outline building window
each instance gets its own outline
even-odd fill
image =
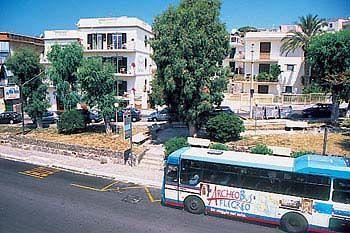
[[[235,70],[235,62],[230,61],[229,64],[229,65],[231,72],[234,72]]]
[[[94,33],[96,34],[88,34],[87,37],[88,50],[93,50],[97,49],[101,50],[104,49],[104,43],[106,40],[106,34],[98,34]]]
[[[127,47],[126,43],[127,37],[126,33],[108,33],[107,36],[107,49],[126,49]]]
[[[291,64],[287,64],[287,71],[294,71],[294,66],[296,65]]]
[[[260,42],[260,53],[270,53],[271,51],[271,42]]]
[[[145,67],[145,71],[147,68],[147,58],[145,58],[145,63],[144,61]]]
[[[270,71],[270,64],[259,64],[259,73],[269,73]]]
[[[285,93],[292,93],[293,91],[293,87],[291,86],[285,86]]]
[[[234,36],[231,37],[231,42],[237,42],[237,38]]]
[[[269,88],[269,86],[267,85],[258,85],[258,93],[261,94],[268,94]]]
[[[145,47],[147,47],[148,43],[148,38],[146,34],[144,40]]]
[[[121,73],[126,74],[127,72],[127,57],[123,57],[117,56],[119,57],[104,57],[103,56],[102,61],[105,62],[112,64],[115,68],[115,72],[117,73]]]

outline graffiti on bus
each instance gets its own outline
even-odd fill
[[[218,185],[201,184],[200,188],[202,196],[206,198],[210,206],[216,206],[216,207],[229,209],[237,211],[245,212],[251,210],[251,206],[252,202],[256,199],[255,195],[254,195],[248,191],[240,189],[232,188],[217,186]]]

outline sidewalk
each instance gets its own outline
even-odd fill
[[[138,166],[134,167],[131,167],[127,165],[115,164],[109,159],[107,163],[103,164],[95,160],[91,160],[68,156],[38,152],[39,151],[24,150],[6,146],[0,146],[0,158],[24,162],[41,166],[53,167],[72,172],[113,179],[125,182],[131,182],[136,184],[160,188],[162,183],[163,171],[159,169],[150,169]]]

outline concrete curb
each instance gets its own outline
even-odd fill
[[[35,161],[31,161],[26,159],[19,158],[15,156],[11,156],[0,152],[0,158],[13,161],[20,162],[41,166],[51,167],[59,169],[64,171],[71,172],[77,174],[92,176],[107,179],[113,179],[124,182],[129,183],[127,182],[138,184],[136,185],[140,185],[147,186],[157,188],[161,188],[161,184],[157,182],[150,180],[141,179],[133,177],[124,176],[101,172],[97,172],[93,170],[89,169],[82,169],[77,167],[65,165],[62,165],[58,163],[43,163]]]

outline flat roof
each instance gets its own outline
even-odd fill
[[[90,28],[121,27],[137,27],[141,28],[150,33],[152,33],[152,28],[150,25],[143,21],[135,17],[122,16],[120,17],[100,18],[80,18],[77,24],[77,27],[81,29],[82,28]]]
[[[173,152],[168,158],[168,163],[173,164],[179,164],[181,159],[189,159],[209,162],[251,167],[276,170],[294,172],[307,174],[322,175],[338,178],[343,178],[350,179],[350,159],[332,156],[310,155],[305,155],[297,158],[283,157],[268,155],[254,154],[242,152],[228,151],[220,151],[220,153],[207,153],[210,152],[215,152],[215,150],[205,149],[206,148],[186,147]]]

